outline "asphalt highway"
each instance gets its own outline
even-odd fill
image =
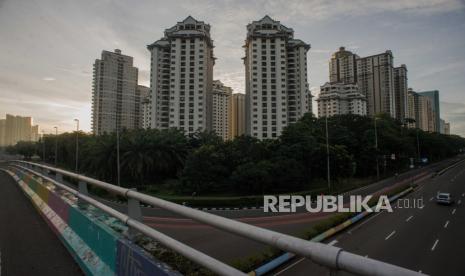
[[[326,242],[350,252],[363,256],[387,262],[429,275],[436,275],[465,276],[465,163],[464,161],[460,165],[435,178],[426,180],[413,192],[393,205],[394,209],[392,213],[385,212],[374,214]],[[274,271],[271,275],[327,275],[328,271],[306,259],[296,258],[293,261]],[[438,205],[435,201],[435,197],[438,192],[450,192],[455,198],[455,204],[451,206]],[[339,275],[349,275],[343,273]],[[417,206],[413,206],[416,202]]]
[[[34,207],[30,201],[23,193],[14,180],[9,175],[0,170],[0,276],[56,275],[58,276],[65,275],[69,276],[78,275],[84,275],[71,256]]]
[[[236,259],[255,254],[264,250],[267,246],[211,227],[173,214],[158,208],[142,208],[145,223],[154,228],[184,243],[223,261],[230,262]],[[257,226],[283,233],[298,236],[308,229],[317,222],[330,215],[325,213],[311,213],[303,212],[292,214],[277,214],[264,213],[263,210],[210,210],[207,212],[234,219]],[[456,159],[451,159],[418,169],[410,171],[396,177],[392,177],[359,189],[346,193],[346,196],[352,194],[368,195],[397,185],[401,182],[410,179],[412,175],[430,173],[438,167],[443,167]],[[107,201],[102,199],[97,199],[122,212],[126,212],[126,206],[122,204]]]

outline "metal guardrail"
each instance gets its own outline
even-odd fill
[[[71,172],[40,164],[23,161],[14,161],[14,163],[23,164],[27,167],[15,165],[39,176],[72,193],[79,198],[99,208],[122,221],[130,227],[156,240],[183,255],[189,259],[221,275],[245,275],[244,273],[161,233],[133,218],[131,213],[140,215],[140,211],[134,211],[134,206],[138,207],[140,202],[161,208],[211,226],[254,241],[260,242],[309,259],[316,263],[324,266],[335,272],[340,270],[359,275],[377,275],[382,276],[394,275],[398,276],[423,275],[420,273],[397,266],[347,252],[337,247],[321,243],[312,242],[226,218],[187,207],[141,193],[131,189],[124,188]],[[87,196],[87,184],[95,186],[124,197],[128,199],[128,215],[123,214]],[[79,184],[79,192],[61,183],[63,175],[78,180]],[[56,172],[56,181],[33,170],[33,168]]]

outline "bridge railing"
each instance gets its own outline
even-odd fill
[[[244,275],[246,274],[236,269],[157,231],[141,222],[140,202],[157,207],[231,233],[255,241],[307,258],[320,265],[327,267],[333,272],[344,271],[359,275],[396,275],[400,276],[421,275],[420,273],[394,265],[347,252],[340,248],[322,243],[312,242],[219,216],[177,204],[129,189],[117,186],[82,175],[46,165],[23,161],[14,161],[16,167],[23,169],[35,174],[72,193],[77,197],[83,200],[122,221],[129,227],[146,235],[158,241],[167,247],[183,255],[187,258],[221,275]],[[87,191],[87,185],[92,185],[128,199],[128,216],[88,196]],[[78,181],[79,187],[77,191],[63,184],[63,175]],[[44,171],[53,171],[56,175],[55,179],[50,179]],[[37,171],[42,169],[42,173]]]

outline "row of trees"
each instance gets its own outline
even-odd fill
[[[212,194],[245,195],[275,192],[287,192],[313,189],[326,178],[326,138],[324,118],[316,118],[308,114],[298,122],[286,128],[279,139],[260,141],[248,136],[242,136],[230,141],[223,141],[216,134],[201,132],[189,138],[176,129],[164,130],[143,130],[123,131],[120,136],[121,182],[124,186],[161,185],[166,182],[175,183],[169,187],[177,194]],[[332,178],[336,180],[351,177],[367,177],[376,175],[377,161],[380,165],[381,173],[392,173],[408,168],[411,159],[427,158],[431,161],[436,161],[459,153],[465,146],[465,139],[458,136],[424,132],[420,130],[406,128],[388,116],[379,115],[376,120],[377,126],[378,148],[375,147],[375,130],[373,118],[354,115],[341,115],[328,118],[330,163]],[[79,133],[79,172],[116,184],[117,171],[116,160],[116,134],[96,136]],[[35,143],[22,142],[13,147],[7,148],[8,152],[21,154],[28,158],[34,155],[45,156],[45,161],[53,164],[55,159],[55,142],[58,146],[57,165],[74,170],[76,133],[66,133],[56,136],[46,136],[42,141]]]

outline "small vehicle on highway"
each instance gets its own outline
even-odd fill
[[[436,203],[439,204],[447,205],[451,205],[455,202],[454,201],[450,193],[438,193],[436,197]]]

